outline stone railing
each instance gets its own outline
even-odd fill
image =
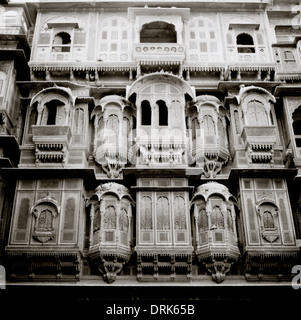
[[[242,136],[243,140],[247,142],[251,145],[255,147],[256,145],[260,146],[260,145],[269,147],[270,148],[276,144],[276,127],[274,126],[244,126],[242,133]]]
[[[134,59],[142,63],[147,64],[152,64],[158,61],[167,63],[172,64],[178,64],[184,60],[185,56],[185,46],[181,44],[173,43],[143,43],[134,45]]]

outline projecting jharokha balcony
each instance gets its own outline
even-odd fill
[[[135,60],[145,64],[152,64],[158,61],[167,63],[172,64],[177,64],[184,61],[185,55],[185,49],[184,45],[179,44],[175,43],[157,43],[159,44],[151,43],[144,43],[140,44],[136,44],[134,47],[134,56]]]
[[[33,142],[35,143],[35,147],[36,163],[65,163],[66,161],[67,152],[71,138],[71,131],[69,126],[49,125],[32,125],[33,135]]]

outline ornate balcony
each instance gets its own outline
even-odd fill
[[[133,227],[132,220],[132,206],[134,202],[127,188],[120,184],[114,183],[107,183],[98,186],[86,205],[90,207],[90,214],[91,224],[89,246],[89,258],[94,262],[101,273],[103,274],[104,280],[110,283],[114,282],[118,274],[122,269],[123,265],[128,262],[132,254]]]
[[[192,199],[192,204],[194,209],[195,237],[195,251],[198,259],[207,269],[212,275],[212,279],[218,283],[223,282],[231,267],[232,263],[236,262],[240,255],[237,243],[238,242],[236,226],[236,221],[235,202],[234,198],[226,187],[216,182],[210,182],[198,187]]]
[[[258,163],[262,164],[265,163],[270,165],[274,163],[274,147],[276,144],[276,126],[244,126],[243,130],[241,135],[245,145],[245,147],[248,153],[249,164],[254,164]]]
[[[71,137],[71,131],[69,126],[47,125],[32,125],[33,135],[33,142],[35,143],[35,147],[36,163],[65,163],[66,161],[67,151],[69,148]]]

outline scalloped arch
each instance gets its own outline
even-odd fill
[[[135,81],[132,85],[127,87],[126,97],[127,101],[131,96],[132,94],[141,92],[147,85],[158,82],[164,82],[170,85],[173,85],[177,87],[183,94],[188,94],[194,101],[195,97],[195,88],[189,85],[185,80],[180,77],[167,72],[158,72],[154,73],[146,74]]]
[[[72,94],[71,89],[62,87],[50,87],[52,88],[47,88],[42,90],[39,92],[31,99],[30,105],[31,107],[34,103],[39,102],[45,98],[48,94],[53,93],[60,95],[70,100],[73,106],[75,103],[75,98]]]

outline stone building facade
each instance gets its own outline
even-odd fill
[[[262,0],[228,1],[173,1],[172,6],[164,1],[60,1],[41,0],[36,2],[18,3],[13,1],[0,6],[0,177],[0,263],[5,266],[9,282],[72,282],[101,284],[146,283],[191,283],[199,285],[211,283],[291,283],[293,266],[300,264],[301,228],[301,96],[301,28],[298,24],[297,1]]]

